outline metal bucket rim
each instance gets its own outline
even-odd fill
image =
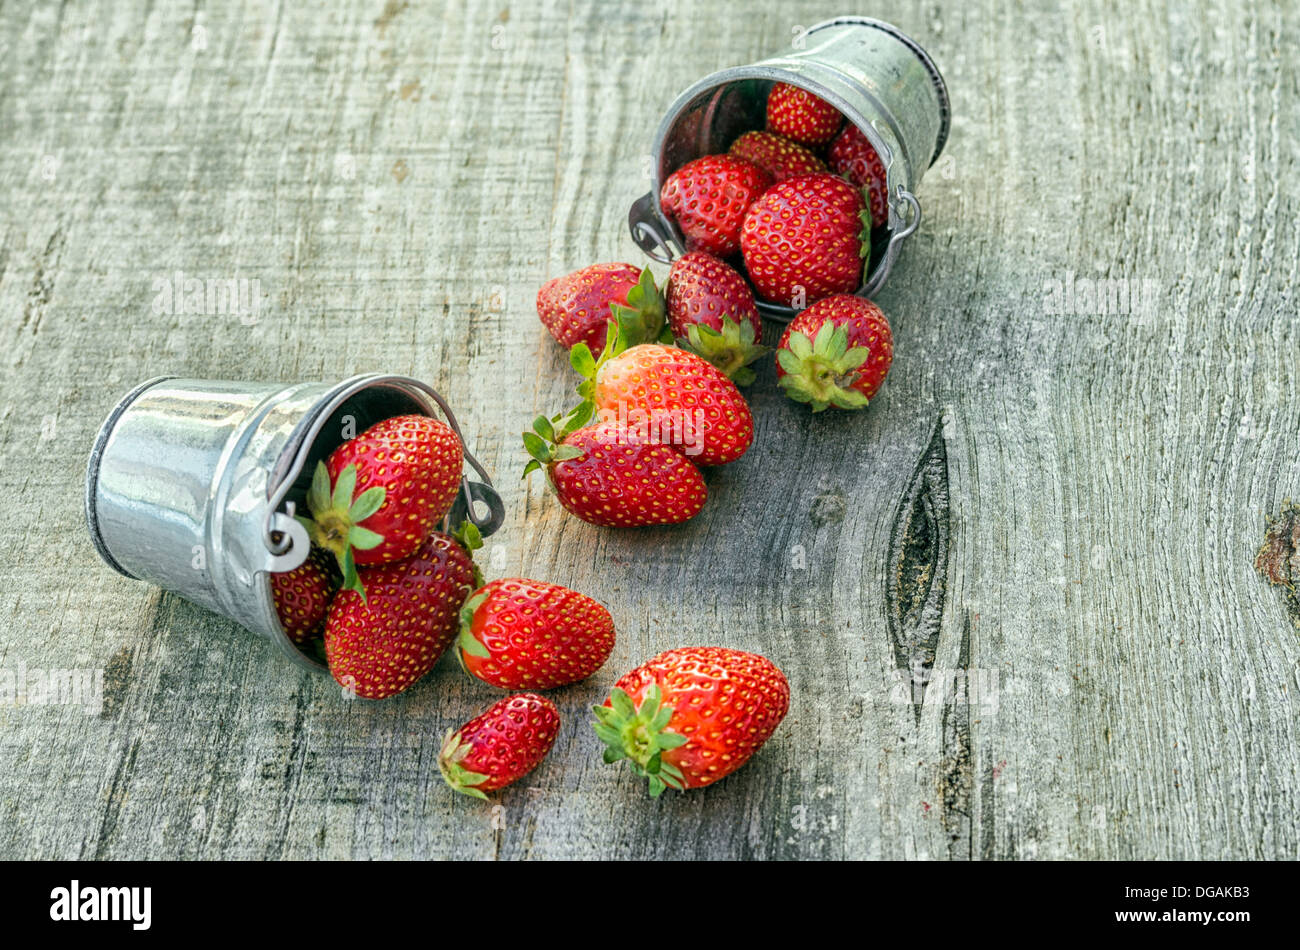
[[[804,35],[810,35],[821,30],[843,25],[860,25],[877,29],[890,35],[902,42],[922,63],[930,75],[940,106],[940,125],[933,154],[928,167],[932,167],[940,156],[949,136],[951,123],[951,105],[946,83],[937,65],[925,49],[909,35],[890,23],[869,17],[845,15],[823,21],[809,28]]]
[[[128,408],[148,390],[168,380],[180,378],[174,375],[161,375],[140,383],[121,398],[102,423],[96,435],[87,463],[85,482],[84,511],[93,546],[103,561],[120,574],[133,580],[139,579],[124,568],[112,555],[103,539],[98,518],[97,503],[97,491],[100,467],[104,450],[118,423]]]

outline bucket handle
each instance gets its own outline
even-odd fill
[[[896,190],[896,198],[909,207],[907,222],[903,227],[892,231],[881,265],[877,267],[872,279],[860,291],[861,295],[874,294],[883,284],[894,264],[901,249],[901,242],[913,234],[919,228],[922,216],[921,207],[918,199],[900,184]],[[896,205],[891,209],[891,213],[896,213],[897,209]]]
[[[302,439],[301,448],[279,485],[272,494],[264,526],[263,541],[273,558],[267,570],[287,570],[301,563],[290,552],[295,544],[309,543],[306,531],[295,518],[296,504],[291,501],[286,502],[286,496],[301,473],[307,452],[333,413],[356,393],[346,388],[318,413]],[[443,413],[448,424],[461,443],[465,460],[469,462],[482,481],[472,483],[464,473],[461,479],[461,491],[452,507],[454,512],[464,504],[464,517],[471,521],[485,538],[495,532],[504,521],[504,506],[486,470],[469,449],[454,414],[442,396],[428,384],[404,376],[358,376],[357,381],[364,380],[369,383],[396,383],[419,391],[430,397]],[[476,503],[487,504],[489,511],[486,517],[476,514]],[[443,521],[443,529],[448,528],[450,513]],[[284,513],[279,510],[282,503],[286,506]]]

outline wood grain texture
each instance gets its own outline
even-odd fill
[[[1283,598],[1251,569],[1267,515],[1300,493],[1300,333],[1296,332],[1300,105],[1292,46],[1300,16],[1287,2],[1131,3],[879,3],[869,11],[915,35],[942,67],[953,95],[953,137],[919,189],[926,217],[878,299],[896,328],[896,363],[880,396],[864,414],[810,416],[776,392],[770,368],[752,389],[758,443],[741,462],[710,475],[711,502],[692,524],[621,534],[565,518],[536,480],[520,483],[517,435],[537,409],[562,407],[574,380],[532,310],[542,280],[596,260],[639,260],[624,228],[628,204],[645,190],[646,153],[656,119],[679,89],[712,70],[761,58],[843,5],[781,2],[456,4],[355,0],[329,5],[6,4],[0,23],[0,475],[0,667],[102,669],[104,709],[0,704],[0,857],[1294,858],[1300,850],[1300,641]],[[285,380],[338,378],[367,369],[410,373],[439,387],[504,492],[509,521],[484,552],[487,571],[565,582],[609,604],[621,631],[613,659],[592,681],[554,694],[566,721],[551,758],[492,807],[445,792],[434,761],[442,733],[496,697],[447,663],[401,699],[348,703],[330,680],[290,669],[269,645],[177,597],[115,575],[96,558],[81,520],[82,467],[95,429],[118,395],[153,374]],[[794,694],[789,719],[751,765],[710,789],[651,802],[628,772],[602,766],[585,709],[625,670],[668,646],[710,642],[763,651],[786,670]],[[195,278],[260,280],[260,317],[155,313],[155,281],[180,271]],[[1054,314],[1045,288],[1081,278],[1146,281],[1152,306],[1121,314],[1078,299]],[[977,687],[956,702],[948,683]]]

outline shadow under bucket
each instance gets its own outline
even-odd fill
[[[268,384],[159,377],[128,393],[111,412],[96,437],[87,469],[85,508],[91,539],[102,558],[120,573],[170,590],[275,641],[296,662],[321,671],[325,666],[298,649],[283,631],[275,610],[269,574],[295,569],[305,561],[311,548],[305,529],[292,516],[303,508],[315,466],[345,440],[345,432],[358,434],[380,420],[403,414],[441,415],[465,445],[453,413],[434,389],[409,377],[365,373],[337,383]],[[444,526],[469,518],[486,538],[504,521],[504,508],[485,470],[465,446],[465,459],[482,481],[462,477],[460,493]]]
[[[751,65],[729,68],[707,76],[683,92],[665,113],[654,139],[652,191],[636,201],[628,214],[633,241],[651,258],[668,264],[685,249],[681,232],[662,209],[659,198],[664,182],[677,169],[696,158],[725,152],[742,132],[765,128],[767,94],[778,81],[800,87],[833,105],[862,131],[885,166],[889,208],[887,224],[874,233],[859,295],[871,295],[883,285],[904,242],[920,225],[921,206],[914,193],[925,171],[939,157],[949,133],[950,109],[946,86],[934,62],[916,42],[888,23],[864,17],[839,17],[813,26],[798,39],[802,47]],[[797,312],[790,307],[759,299],[758,308],[764,316],[787,323]]]

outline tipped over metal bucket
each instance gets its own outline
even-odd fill
[[[659,126],[652,149],[652,191],[635,202],[628,215],[633,241],[652,258],[668,264],[685,246],[676,224],[663,212],[659,198],[664,181],[678,168],[695,158],[727,151],[732,141],[744,131],[765,128],[767,93],[777,81],[800,87],[830,103],[863,132],[885,166],[889,208],[884,233],[873,243],[859,294],[870,295],[883,285],[905,240],[920,225],[921,207],[915,193],[924,172],[940,155],[949,132],[950,110],[946,86],[934,62],[915,41],[888,23],[864,17],[838,17],[809,28],[791,51],[751,65],[729,68],[707,76],[683,92],[668,109]],[[797,312],[788,306],[760,300],[757,307],[765,317],[788,322]]]
[[[274,640],[293,660],[319,670],[324,666],[298,649],[283,631],[275,610],[269,574],[295,569],[305,561],[311,548],[305,529],[292,516],[304,507],[313,469],[338,445],[382,419],[405,414],[442,415],[465,444],[455,417],[441,396],[426,384],[404,376],[363,374],[335,383],[253,383],[160,377],[136,387],[114,407],[96,437],[87,469],[85,511],[92,542],[104,560],[119,572],[175,592]],[[481,481],[465,478],[447,523],[471,519],[486,538],[504,521],[504,508],[486,472],[466,446],[465,457]]]

